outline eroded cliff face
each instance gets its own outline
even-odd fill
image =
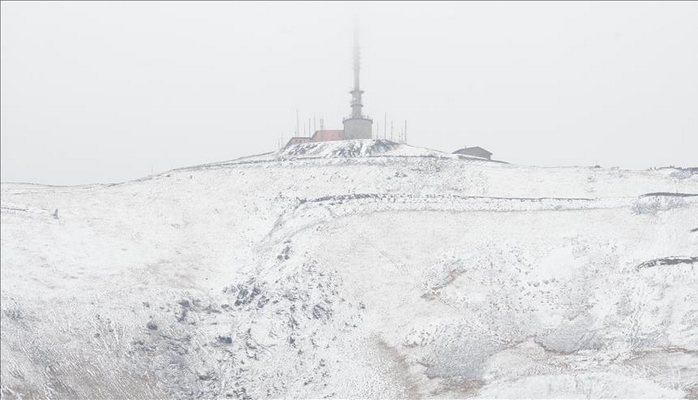
[[[442,153],[381,141],[350,141],[287,149],[268,155],[178,170],[147,179],[110,186],[51,187],[17,184],[2,184],[2,307],[2,398],[95,398],[426,397],[698,397],[698,197],[676,195],[698,193],[698,174],[691,170],[630,171],[594,168],[540,168],[461,160]]]

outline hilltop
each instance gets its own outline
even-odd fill
[[[446,153],[377,140],[301,144],[259,156],[180,169],[139,180],[117,184],[63,187],[2,183],[1,261],[2,295],[2,397],[110,398],[411,397],[626,397],[673,398],[698,397],[698,170],[674,168],[645,171],[584,167],[542,168],[459,158]]]

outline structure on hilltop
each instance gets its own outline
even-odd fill
[[[372,135],[372,119],[362,114],[362,96],[363,92],[360,88],[360,50],[359,45],[358,30],[354,30],[354,63],[353,67],[354,73],[354,89],[350,92],[352,95],[351,107],[352,111],[351,115],[343,120],[344,130],[344,139],[371,139]]]
[[[494,154],[479,146],[469,147],[466,146],[452,153],[462,156],[479,158],[487,160],[491,160],[491,155]]]
[[[315,130],[312,136],[306,131],[307,136],[298,136],[299,126],[296,127],[296,135],[289,140],[285,147],[310,142],[318,142],[373,138],[373,120],[362,112],[363,105],[362,96],[364,92],[360,86],[360,64],[361,60],[358,29],[355,28],[353,42],[353,62],[354,82],[353,89],[349,92],[352,96],[351,103],[351,115],[343,119],[343,130],[325,130],[322,118],[320,124],[320,130]],[[469,159],[491,160],[492,152],[478,146],[471,147],[467,146],[452,152],[460,158]],[[376,138],[393,139],[393,123],[390,121],[390,135],[388,135],[388,122],[386,113],[382,136],[380,128],[380,121],[377,122]],[[398,131],[398,142],[406,143],[407,131],[407,121],[405,121],[404,130]],[[308,120],[308,128],[310,128],[310,120]]]
[[[312,137],[301,137],[297,136],[290,139],[286,146],[302,143],[339,140],[362,139],[372,139],[372,119],[362,113],[363,102],[362,101],[362,95],[364,92],[360,87],[360,52],[358,30],[354,29],[354,35],[353,58],[354,84],[353,89],[349,92],[352,96],[351,105],[351,115],[343,119],[344,130],[316,130]]]

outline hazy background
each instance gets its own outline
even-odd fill
[[[595,165],[640,168],[669,165],[698,166],[698,3],[564,2],[327,3],[151,2],[1,2],[1,145],[2,181],[72,184],[129,180],[175,168],[276,150],[281,134],[288,141],[295,129],[297,108],[301,118],[301,132],[308,119],[324,117],[326,128],[342,129],[341,118],[350,113],[352,23],[357,15],[361,29],[365,112],[383,125],[384,113],[395,122],[395,134],[406,118],[410,144],[451,152],[464,145],[478,145],[494,152],[494,158],[514,163],[540,165]]]

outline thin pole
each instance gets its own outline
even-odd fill
[[[387,113],[386,111],[384,118],[384,139],[387,135]]]
[[[297,118],[297,122],[295,136],[298,137],[300,132],[299,131],[299,116],[298,109],[296,109]]]

